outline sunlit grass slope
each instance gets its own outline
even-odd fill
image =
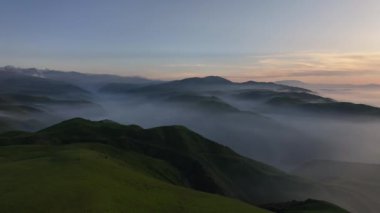
[[[221,196],[201,192],[171,184],[177,182],[180,177],[177,170],[165,162],[132,152],[118,150],[108,145],[94,144],[72,144],[70,145],[36,145],[4,146],[0,147],[0,212],[65,212],[69,213],[76,212],[219,212],[266,212],[266,211],[234,199],[225,198]]]

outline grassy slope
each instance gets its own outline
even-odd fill
[[[130,150],[148,156],[165,161],[175,167],[181,174],[181,185],[203,191],[234,197],[257,204],[286,201],[290,199],[303,199],[310,198],[311,194],[321,189],[311,183],[289,175],[272,167],[250,159],[242,157],[227,147],[215,143],[181,126],[172,126],[149,129],[145,129],[135,126],[126,126],[105,121],[97,122],[92,122],[82,119],[72,119],[30,135],[18,137],[0,136],[0,144],[22,144],[26,143],[41,144],[46,144],[92,143],[96,142],[110,145],[125,150]]]
[[[134,153],[116,150],[107,145],[91,144],[71,144],[73,145],[46,146],[42,145],[4,146],[0,148],[0,192],[0,205],[2,212],[267,212],[242,202],[173,185],[169,182],[177,182],[179,175],[176,170],[164,162]]]
[[[198,190],[232,197],[252,203],[259,204],[274,202],[282,202],[295,199],[299,200],[314,197],[314,193],[327,193],[326,195],[337,193],[337,191],[322,187],[287,174],[267,165],[241,156],[226,147],[211,141],[181,126],[171,126],[148,129],[143,129],[137,126],[126,126],[108,121],[93,122],[82,119],[71,119],[35,133],[11,132],[0,135],[0,145],[21,145],[40,146],[44,145],[53,149],[82,144],[93,147],[95,143],[114,148],[112,152],[107,154],[108,158],[124,159],[136,169],[145,174],[165,182]],[[71,174],[74,172],[65,171],[62,175]],[[110,174],[106,165],[103,170]],[[21,176],[24,171],[12,176]],[[128,152],[128,157],[121,153]],[[228,207],[223,207],[227,212],[229,212]],[[94,169],[100,170],[97,164]],[[343,194],[336,194],[337,198]],[[14,155],[18,152],[16,147]],[[82,162],[78,159],[76,164]],[[153,206],[158,205],[154,201]],[[150,186],[146,188],[156,188]]]

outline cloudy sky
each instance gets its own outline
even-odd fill
[[[171,79],[193,76],[220,75],[237,81],[252,80],[272,81],[284,79],[296,79],[310,82],[369,83],[380,83],[380,1],[375,0],[210,0],[66,0],[0,0],[0,66],[11,65],[22,67],[31,67],[99,73],[111,73],[125,75],[138,75],[152,78]]]

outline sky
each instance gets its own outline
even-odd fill
[[[0,66],[11,65],[19,67],[31,67],[92,73],[105,73],[163,79],[174,79],[197,76],[219,75],[236,81],[256,80],[261,81],[273,81],[291,79],[322,83],[380,83],[380,1],[376,0],[190,0],[64,0],[0,0]]]

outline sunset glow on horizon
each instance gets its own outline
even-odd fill
[[[234,81],[245,81],[252,80],[263,81],[298,80],[313,83],[334,83],[361,84],[380,83],[380,2],[373,0],[358,1],[354,0],[284,1],[215,0],[205,1],[200,0],[184,1],[165,0],[161,2],[150,0],[135,1],[111,0],[54,1],[42,0],[31,1],[23,0],[4,0],[0,9],[0,66],[12,65],[18,67],[31,67],[91,73],[105,73],[129,76],[140,76],[155,79],[167,80],[215,75],[222,76]]]

